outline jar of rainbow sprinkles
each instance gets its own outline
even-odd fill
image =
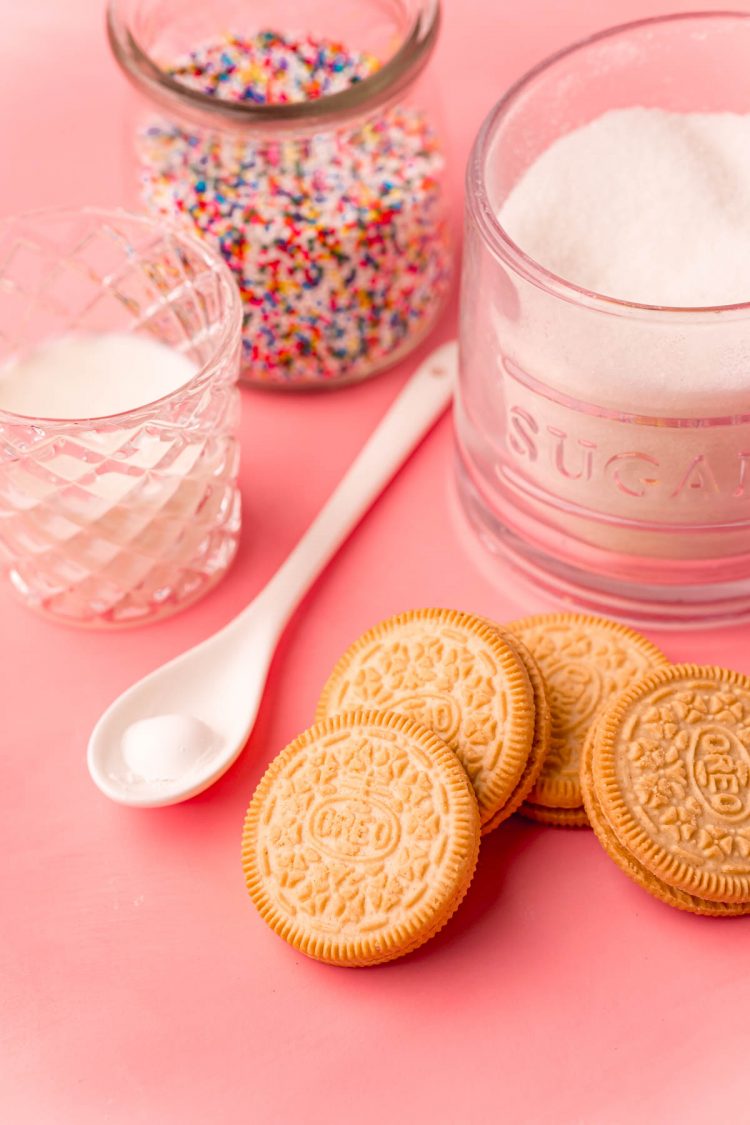
[[[243,376],[247,382],[277,388],[323,388],[361,380],[399,361],[422,340],[438,318],[450,284],[452,248],[445,199],[445,160],[436,125],[436,101],[425,70],[436,41],[440,17],[440,0],[255,0],[219,0],[207,6],[192,0],[109,0],[108,33],[115,57],[138,93],[133,131],[139,195],[146,208],[185,225],[220,250],[237,279],[244,307]]]

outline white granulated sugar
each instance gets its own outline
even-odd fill
[[[672,113],[656,109],[633,108],[611,111],[558,139],[531,165],[508,196],[499,213],[500,222],[522,250],[552,272],[573,283],[607,296],[640,303],[673,306],[709,306],[750,301],[750,115],[727,113]]]

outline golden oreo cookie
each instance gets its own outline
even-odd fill
[[[534,707],[532,687],[521,659],[494,627],[479,617],[451,610],[425,609],[403,613],[380,623],[357,640],[340,659],[323,690],[316,714],[319,720],[338,713],[366,708],[399,712],[434,731],[456,753],[475,790],[482,824],[488,825],[511,797],[527,766],[534,732]]]
[[[573,613],[559,613],[526,618],[508,625],[509,631],[523,640],[536,660],[544,677],[552,715],[552,733],[550,750],[538,780],[529,797],[531,804],[556,809],[583,809],[579,776],[580,758],[583,742],[598,713],[621,691],[656,667],[667,663],[667,658],[655,645],[629,627],[603,618]]]
[[[479,816],[472,788],[454,753],[434,733],[399,715],[362,712],[333,717],[305,731],[277,756],[261,779],[248,809],[243,832],[243,867],[249,894],[266,923],[295,948],[316,959],[341,966],[365,966],[391,960],[415,949],[439,931],[456,909],[469,886],[477,860],[479,841]]]
[[[532,789],[540,774],[549,749],[551,737],[551,712],[547,698],[545,683],[537,663],[524,643],[504,628],[496,625],[495,627],[503,639],[513,648],[526,668],[532,688],[535,716],[532,743],[526,766],[515,788],[504,805],[482,829],[483,834],[490,832],[520,808]]]
[[[750,677],[714,667],[679,665],[662,668],[631,687],[606,711],[585,749],[582,774],[583,797],[594,829],[607,852],[640,885],[669,904],[700,913],[727,914],[750,912]]]
[[[593,744],[587,739],[582,752],[581,779],[589,822],[600,842],[609,856],[625,874],[654,897],[668,905],[697,914],[711,916],[728,916],[750,912],[750,908],[730,907],[678,891],[660,880],[635,860],[620,843],[604,817],[593,785],[592,770]]]

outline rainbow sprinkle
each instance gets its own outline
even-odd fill
[[[311,385],[359,379],[394,360],[415,344],[433,323],[448,286],[451,256],[441,186],[444,158],[423,113],[399,106],[354,127],[270,143],[246,134],[199,130],[196,126],[151,119],[138,136],[144,198],[151,208],[185,220],[219,248],[237,277],[244,303],[244,373],[253,380],[286,385]],[[352,53],[339,43],[264,31],[250,38],[234,36],[198,48],[169,68],[174,77],[189,87],[233,102],[292,103],[333,94],[372,74],[379,64],[369,55]]]

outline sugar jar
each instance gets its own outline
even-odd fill
[[[505,202],[531,164],[577,130],[605,120],[605,115],[648,112],[682,120],[687,134],[696,113],[737,127],[750,106],[750,13],[691,12],[645,20],[604,31],[555,55],[525,76],[497,103],[482,127],[469,162],[461,312],[461,367],[456,413],[460,489],[466,511],[486,545],[539,587],[593,611],[659,626],[735,623],[750,616],[750,294],[733,304],[666,301],[594,290],[550,269],[516,243],[503,220]],[[713,155],[690,166],[714,185],[719,199],[733,199],[725,184],[733,163]],[[649,278],[660,268],[684,273],[699,260],[685,244],[674,259],[650,245],[647,260]],[[604,168],[598,211],[621,225],[622,213],[608,208],[605,194],[615,175]],[[571,229],[550,223],[545,230],[572,246]],[[639,254],[632,244],[623,260],[630,267]],[[701,224],[706,214],[696,208],[690,224]],[[668,204],[686,203],[673,191]],[[565,185],[549,178],[550,192]]]

